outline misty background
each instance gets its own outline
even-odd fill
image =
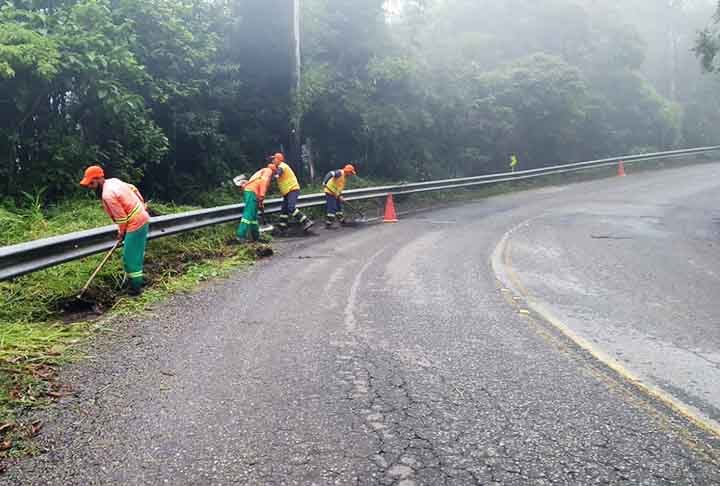
[[[521,169],[621,154],[720,143],[720,82],[714,72],[718,38],[714,16],[718,2],[706,0],[300,0],[301,84],[296,90],[292,0],[4,0],[0,12],[0,196],[9,204],[25,192],[41,190],[48,203],[78,193],[77,179],[84,166],[98,161],[112,174],[137,182],[149,196],[192,203],[233,175],[260,167],[266,155],[283,148],[291,152],[294,164],[308,181],[310,160],[318,176],[348,162],[356,163],[363,177],[380,180],[419,180],[507,171],[510,155],[517,154]],[[292,127],[298,124],[305,157],[293,144]]]

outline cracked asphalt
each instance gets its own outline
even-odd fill
[[[63,376],[79,393],[41,416],[47,423],[39,442],[48,452],[15,465],[0,480],[4,484],[43,485],[169,484],[178,485],[469,485],[720,484],[720,439],[607,367],[527,308],[524,299],[502,287],[489,262],[504,234],[524,221],[589,199],[598,200],[621,193],[641,199],[648,184],[667,187],[665,194],[688,189],[710,166],[652,173],[508,195],[410,217],[395,225],[376,226],[280,245],[279,256],[191,294],[174,297],[146,315],[113,323],[114,333],[99,340],[92,360],[70,367]]]

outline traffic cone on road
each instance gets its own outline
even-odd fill
[[[626,174],[623,161],[621,161],[619,162],[618,171],[618,176],[621,177],[625,177],[626,175]]]
[[[384,219],[384,223],[394,223],[398,222],[392,194],[389,194],[386,201]]]

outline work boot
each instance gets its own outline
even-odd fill
[[[132,297],[138,297],[142,295],[144,290],[140,287],[130,287],[128,290],[128,295]]]
[[[308,231],[315,225],[314,221],[307,219],[303,224],[303,230],[307,232]]]
[[[325,221],[325,225],[326,229],[333,229],[334,222],[336,221],[336,218],[334,214],[328,214]]]

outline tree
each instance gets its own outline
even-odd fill
[[[46,187],[49,200],[73,195],[81,168],[91,162],[102,162],[110,173],[138,181],[146,193],[166,199],[195,202],[236,173],[253,171],[273,152],[290,148],[289,129],[302,120],[304,135],[313,139],[316,165],[322,171],[353,161],[368,177],[412,180],[505,170],[509,153],[518,153],[528,166],[613,155],[646,147],[671,148],[687,140],[711,140],[714,120],[709,95],[714,87],[688,66],[696,60],[682,52],[693,29],[707,14],[707,0],[607,0],[504,0],[302,0],[302,89],[292,92],[291,3],[287,0],[60,0],[49,2],[11,0],[0,11],[0,167],[4,196],[15,197],[34,186]],[[714,66],[718,37],[712,26],[697,45],[708,66]],[[668,64],[669,40],[679,55]]]

